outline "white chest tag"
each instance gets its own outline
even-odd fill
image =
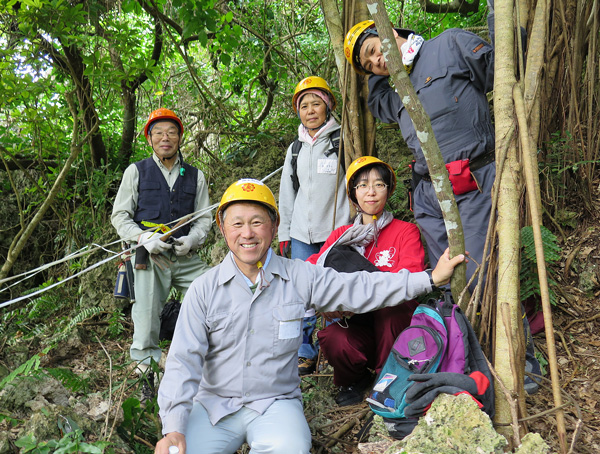
[[[278,339],[291,339],[299,337],[301,333],[301,318],[296,320],[284,321],[280,321],[279,328],[279,332]]]
[[[335,174],[336,172],[337,164],[337,160],[335,159],[318,159],[318,173],[321,174]]]

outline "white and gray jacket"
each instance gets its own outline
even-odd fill
[[[327,153],[330,149],[330,135],[341,127],[334,121],[332,125],[320,133],[311,145],[301,130],[304,126],[299,126],[299,140],[303,143],[297,159],[297,173],[300,184],[298,191],[294,191],[291,177],[292,173],[292,145],[288,146],[281,179],[279,197],[279,210],[281,219],[278,236],[280,241],[288,241],[292,238],[308,244],[324,242],[333,229],[349,223],[350,219],[349,205],[346,193],[344,171],[337,175],[337,206],[335,220],[335,226],[332,226],[336,186],[337,155],[333,153]]]

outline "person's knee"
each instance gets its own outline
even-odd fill
[[[250,424],[247,434],[247,441],[251,448],[251,454],[309,454],[311,446],[311,433],[303,412],[302,405],[298,399],[277,401],[269,408],[265,414],[257,418]]]
[[[282,434],[278,435],[274,434],[269,440],[262,441],[256,440],[250,444],[252,454],[310,454],[311,443],[310,436],[307,438],[301,434],[290,436],[290,434]]]

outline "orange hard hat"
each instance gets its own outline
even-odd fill
[[[180,130],[180,134],[183,134],[184,129],[181,121],[174,112],[168,109],[164,108],[160,108],[151,112],[148,120],[144,128],[144,134],[147,139],[150,126],[154,123],[158,121],[165,120],[170,120],[175,121],[178,125]]]

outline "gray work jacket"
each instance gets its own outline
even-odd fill
[[[326,240],[333,229],[348,224],[350,219],[350,209],[346,193],[345,176],[342,170],[336,176],[338,156],[334,153],[328,155],[330,148],[330,135],[341,127],[336,124],[317,138],[314,144],[309,144],[300,138],[302,145],[297,162],[297,173],[300,184],[299,191],[294,191],[290,176],[292,172],[292,144],[288,148],[281,177],[278,207],[281,219],[278,231],[278,241],[288,241],[293,238],[307,244],[320,243]],[[334,228],[333,221],[334,208],[336,201],[336,179],[337,181],[337,205]]]
[[[494,54],[493,47],[475,34],[459,29],[449,29],[436,37],[424,42],[417,56],[409,77],[426,112],[430,117],[434,134],[446,163],[467,158],[472,159],[494,149],[494,129],[492,125],[486,93],[493,89],[494,73]],[[394,89],[390,87],[387,76],[378,76],[370,75],[369,80],[369,91],[368,103],[371,113],[378,119],[386,123],[398,122],[404,138],[416,161],[414,169],[419,174],[427,174],[428,170],[418,138],[408,113]]]
[[[174,431],[185,433],[188,416],[194,400],[205,406],[212,424],[245,406],[262,413],[277,399],[301,399],[300,380],[297,369],[297,351],[302,341],[301,321],[307,309],[312,308],[326,312],[340,310],[361,313],[399,304],[431,290],[428,274],[424,272],[411,273],[404,269],[396,273],[338,273],[330,268],[323,268],[298,260],[290,260],[272,254],[265,270],[265,276],[270,285],[252,293],[244,277],[237,267],[230,252],[221,264],[208,271],[194,281],[185,295],[158,395],[158,400],[164,435]]]

